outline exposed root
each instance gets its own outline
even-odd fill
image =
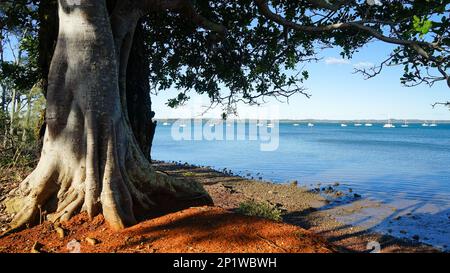
[[[127,144],[126,154],[121,156],[116,141],[116,132],[112,127],[111,136],[108,140],[103,163],[99,164],[92,161],[101,157],[93,156],[88,144],[84,160],[78,162],[60,158],[55,161],[51,154],[44,148],[41,162],[33,173],[29,175],[5,202],[9,212],[17,213],[11,223],[9,232],[17,230],[29,225],[35,224],[44,210],[48,220],[53,222],[66,221],[72,216],[82,211],[86,211],[91,218],[102,213],[112,228],[117,230],[135,224],[137,220],[175,210],[197,205],[212,204],[212,200],[200,184],[194,181],[171,177],[164,173],[153,170],[149,162],[142,158],[132,140]]]
[[[126,36],[120,38],[118,32],[113,32],[105,1],[98,1],[93,5],[84,3],[74,6],[66,1],[60,0],[58,12],[59,18],[59,34],[48,77],[49,83],[47,93],[46,129],[41,157],[37,169],[25,179],[20,186],[5,203],[11,213],[17,213],[10,225],[12,231],[36,223],[42,210],[46,212],[47,218],[52,221],[62,221],[81,211],[86,211],[91,218],[101,213],[113,229],[120,229],[133,224],[139,219],[192,205],[211,204],[211,199],[201,185],[194,181],[176,179],[154,171],[139,147],[127,118],[124,83],[129,47],[113,43],[122,40],[132,40],[132,32],[125,31]],[[129,22],[132,29],[136,24],[136,18]]]

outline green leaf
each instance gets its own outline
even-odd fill
[[[432,21],[429,20],[425,18],[419,18],[418,16],[414,15],[413,18],[413,28],[418,34],[419,32],[419,36],[422,37],[429,32],[432,26]]]

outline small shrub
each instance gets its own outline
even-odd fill
[[[268,219],[276,221],[281,221],[282,219],[281,214],[281,210],[280,210],[276,207],[273,206],[266,202],[247,201],[240,204],[238,210],[237,208],[237,212],[246,215],[259,217]]]

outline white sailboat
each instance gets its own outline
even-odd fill
[[[347,124],[343,123],[339,126],[343,127],[347,127]]]
[[[401,125],[401,127],[405,128],[410,126],[408,125],[406,120],[404,120],[404,124]]]
[[[433,123],[428,126],[432,127],[436,127],[437,125],[434,120]]]
[[[390,119],[389,118],[388,123],[384,124],[384,126],[382,127],[387,128],[395,128],[395,125],[393,124],[392,123]]]
[[[308,123],[307,127],[308,126],[309,127],[313,127],[315,125],[312,123]]]
[[[294,123],[294,124],[292,125],[296,127],[300,125],[298,123]]]
[[[424,127],[428,127],[429,125],[426,120],[421,126]]]
[[[164,121],[163,126],[167,126],[171,124],[167,122],[165,122]]]
[[[355,127],[359,127],[363,125],[360,123],[355,123],[354,125]]]
[[[365,123],[365,126],[367,127],[371,127],[374,125],[371,123]]]

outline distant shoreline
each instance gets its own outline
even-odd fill
[[[384,124],[388,120],[389,120],[393,123],[403,123],[405,122],[413,124],[419,124],[423,123],[428,122],[428,123],[433,122],[440,124],[450,124],[450,120],[441,120],[419,119],[362,119],[349,120],[341,119],[343,120],[320,119],[279,119],[278,121],[281,123],[307,123],[311,122],[328,124],[343,123],[365,123]],[[223,119],[215,118],[211,118],[206,117],[202,118],[168,118],[166,119],[162,118],[158,118],[154,121],[163,122],[172,122],[178,120],[215,120],[219,121]],[[246,119],[242,118],[236,119],[233,118],[228,120],[239,121],[257,121],[257,119]],[[267,120],[271,120],[268,117]]]

